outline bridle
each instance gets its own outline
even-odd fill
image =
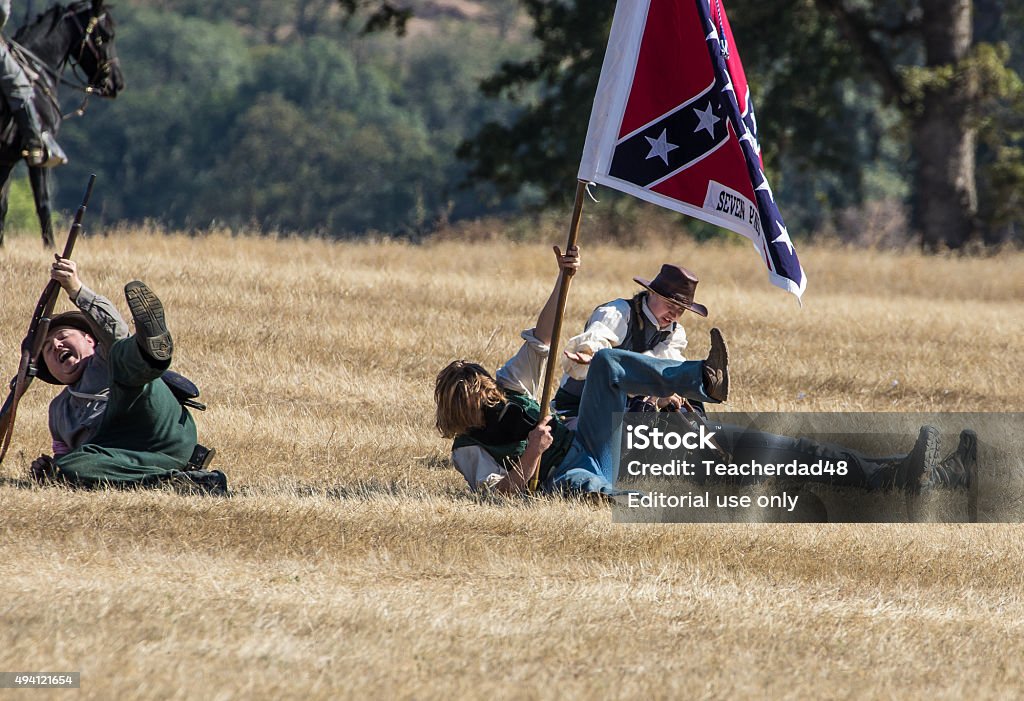
[[[119,58],[105,59],[100,50],[105,39],[95,32],[96,27],[108,16],[106,10],[102,10],[97,14],[92,15],[84,27],[79,17],[81,3],[69,7],[63,19],[70,18],[82,34],[76,56],[69,54],[67,60],[70,65],[76,81],[71,81],[61,77],[61,83],[86,94],[76,113],[80,115],[84,110],[90,96],[95,95],[102,97],[110,96],[105,85],[110,82],[113,68],[119,62]],[[97,67],[96,74],[91,82],[80,69],[82,57],[87,51],[91,54]]]

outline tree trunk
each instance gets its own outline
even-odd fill
[[[956,70],[949,81],[936,80],[925,89],[919,113],[911,120],[915,161],[914,225],[922,232],[924,248],[934,250],[944,247],[960,248],[975,234],[977,207],[975,176],[976,131],[969,123],[969,114],[977,91],[970,71]],[[925,66],[932,69],[959,64],[967,55],[972,42],[971,0],[922,0],[922,31],[925,53]]]

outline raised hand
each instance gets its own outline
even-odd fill
[[[59,254],[55,254],[55,261],[52,265],[51,272],[51,279],[57,282],[66,292],[71,299],[75,299],[82,286],[82,282],[79,278],[77,271],[77,264],[72,260],[68,258],[62,258]]]

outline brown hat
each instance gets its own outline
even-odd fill
[[[76,329],[93,337],[97,344],[105,336],[90,316],[80,311],[71,311],[55,315],[51,320],[47,333],[48,337],[58,329],[67,327]],[[65,384],[53,376],[42,357],[42,350],[39,355],[34,359],[37,370],[37,377],[47,383],[57,385]]]
[[[694,302],[693,299],[698,280],[694,274],[684,268],[669,264],[664,264],[658,274],[653,280],[649,281],[634,277],[634,281],[649,290],[684,308],[704,317],[708,317],[708,310],[704,305]]]

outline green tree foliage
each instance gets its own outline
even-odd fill
[[[539,48],[536,54],[523,60],[503,63],[498,71],[480,84],[485,95],[504,98],[522,106],[512,122],[494,120],[485,122],[475,137],[460,146],[459,156],[471,162],[470,177],[492,181],[502,194],[511,195],[530,185],[537,185],[544,191],[544,204],[563,204],[567,194],[572,192],[590,111],[603,59],[603,51],[614,9],[614,3],[552,2],[545,0],[523,0],[523,5],[533,23],[533,32]]]
[[[411,12],[408,8],[388,0],[163,0],[154,3],[143,0],[137,4],[157,7],[161,10],[214,22],[228,21],[258,34],[268,43],[277,43],[291,36],[333,35],[345,27],[358,26],[364,34],[382,30],[392,30],[402,35]]]
[[[5,233],[9,236],[11,232],[15,234],[24,233],[38,239],[38,219],[36,214],[34,200],[26,171],[20,166],[15,169],[11,177],[8,201],[8,209],[5,221]]]
[[[206,185],[210,157],[217,155],[225,128],[230,124],[238,94],[252,78],[250,51],[238,28],[230,24],[211,24],[201,20],[143,8],[119,12],[118,49],[129,85],[122,95],[109,103],[94,101],[85,117],[67,122],[60,138],[73,159],[58,175],[63,182],[84,182],[88,172],[98,172],[105,187],[97,188],[97,209],[106,219],[159,219],[179,225],[187,220],[193,202]]]
[[[975,64],[979,78],[981,106],[977,115],[979,143],[979,170],[978,193],[979,209],[988,225],[985,230],[986,238],[993,242],[1024,239],[1024,223],[1020,214],[1024,209],[1024,82],[1020,79],[1024,72],[1024,50],[1011,51],[1010,46],[1024,47],[1024,4],[998,12],[1000,3],[993,2],[994,7],[979,2],[979,9],[984,8],[990,13],[981,15],[981,19],[990,21],[991,26],[982,25],[980,36],[1003,37],[1002,41],[980,45],[975,56]]]
[[[58,174],[64,183],[84,181],[87,172],[98,172],[105,187],[97,189],[95,210],[106,219],[158,220],[173,226],[206,226],[211,223],[341,235],[373,230],[414,235],[447,218],[474,215],[515,204],[497,197],[487,188],[472,192],[457,188],[466,167],[454,157],[454,148],[481,122],[508,109],[483,100],[476,83],[503,58],[523,49],[496,41],[497,29],[465,23],[438,24],[433,32],[403,39],[389,33],[365,37],[363,16],[349,29],[335,0],[231,3],[169,0],[156,9],[147,4],[117,8],[119,53],[129,86],[114,102],[93,101],[84,119],[67,121],[61,137],[73,161]]]
[[[904,138],[911,148],[911,205],[926,248],[961,247],[978,234],[994,242],[1013,230],[1013,222],[1007,222],[1004,204],[1024,182],[1013,174],[1013,155],[1020,143],[1019,119],[1009,116],[1018,111],[1022,98],[1018,68],[1010,60],[1006,39],[1020,39],[1020,0],[902,0],[898,2],[855,3],[849,0],[816,0],[816,4],[832,17],[854,49],[853,70],[859,70],[881,88],[883,101],[899,111]],[[979,209],[979,190],[991,200]]]
[[[918,217],[927,242],[958,246],[979,228],[991,236],[993,231],[1012,232],[1019,221],[1020,174],[1019,68],[1003,42],[1020,39],[1021,0],[979,0],[979,39],[970,45],[971,26],[952,28],[945,16],[969,17],[970,0],[731,0],[728,4],[731,21],[752,86],[766,163],[787,216],[793,216],[791,231],[811,228],[824,217],[872,198],[905,196],[918,214],[931,211],[933,223]],[[562,201],[571,191],[604,48],[614,4],[565,0],[521,0],[533,23],[539,51],[525,60],[505,64],[481,86],[486,93],[518,104],[521,110],[513,121],[489,121],[460,150],[476,177],[491,180],[506,194],[529,185],[540,186],[548,202]],[[964,155],[960,143],[972,143],[978,132],[983,154],[978,180],[989,206],[977,209],[974,199],[974,152]],[[956,209],[964,225],[936,215],[934,211]],[[969,51],[951,50],[967,36]]]

